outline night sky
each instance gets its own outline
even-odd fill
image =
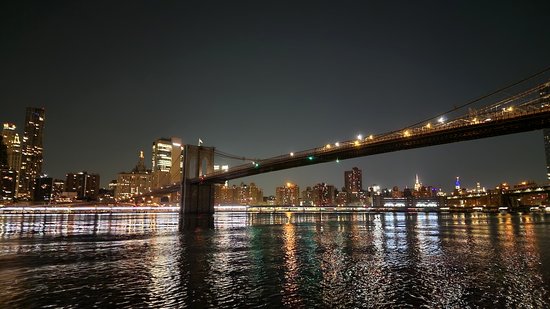
[[[64,180],[65,173],[84,170],[100,173],[104,186],[121,171],[131,170],[136,163],[139,150],[144,150],[150,168],[151,145],[155,138],[177,136],[194,145],[200,137],[205,144],[233,154],[263,158],[353,138],[358,134],[380,133],[401,128],[449,109],[550,66],[550,1],[448,2],[368,1],[218,1],[67,1],[11,1],[0,5],[0,122],[16,122],[22,132],[26,106],[46,107],[44,172]],[[344,171],[356,166],[363,169],[364,185],[412,187],[416,173],[424,184],[451,190],[456,176],[460,176],[464,186],[473,187],[477,181],[489,188],[503,181],[514,183],[524,180],[546,181],[542,132],[526,133],[385,154],[277,172],[241,179],[246,182],[254,181],[268,194],[273,194],[275,187],[291,181],[304,188],[323,181],[342,188]]]

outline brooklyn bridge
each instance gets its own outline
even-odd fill
[[[175,192],[181,192],[181,211],[187,213],[214,213],[214,185],[233,179],[281,170],[403,150],[464,141],[543,129],[550,126],[550,83],[548,81],[498,100],[487,101],[499,93],[502,97],[503,89],[509,92],[508,88],[504,88],[430,118],[396,130],[379,134],[360,135],[353,139],[333,142],[311,149],[288,153],[262,159],[251,159],[226,153],[213,147],[186,145],[184,149],[183,181],[148,193],[147,196],[159,196]],[[220,157],[242,159],[246,163],[223,170],[213,171],[215,156]],[[479,102],[487,103],[482,106],[475,106]]]

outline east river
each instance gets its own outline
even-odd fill
[[[177,214],[6,214],[0,215],[0,308],[83,307],[112,308],[246,308],[250,307],[323,308],[389,308],[393,307],[462,308],[494,307],[511,308],[550,308],[550,214],[421,213],[275,214],[218,213],[213,217],[188,217],[180,225]]]

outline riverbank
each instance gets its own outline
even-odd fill
[[[451,208],[447,207],[437,208],[391,208],[369,207],[352,206],[346,207],[305,207],[283,206],[215,206],[215,213],[226,212],[265,213],[285,213],[289,212],[296,213],[357,213],[361,212],[376,213],[399,212],[413,213],[442,212],[473,213],[471,212],[490,213],[508,212],[513,213],[519,212],[523,213],[532,212],[550,213],[550,207],[529,207],[513,208],[505,207],[483,208]],[[0,214],[59,214],[72,213],[76,214],[99,213],[178,213],[180,209],[179,206],[114,206],[116,205],[78,206],[63,205],[61,206],[42,205],[40,206],[8,206],[0,207]]]

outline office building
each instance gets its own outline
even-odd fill
[[[21,168],[21,161],[22,157],[21,150],[21,144],[20,140],[19,135],[16,131],[16,126],[11,123],[3,123],[2,137],[3,143],[6,147],[6,156],[7,161],[6,163],[9,169],[16,173],[15,182],[15,191],[14,195],[17,196],[18,186],[18,178],[19,172]]]
[[[114,191],[115,199],[120,200],[125,200],[130,199],[134,196],[144,194],[151,192],[153,177],[151,171],[146,169],[144,161],[144,156],[143,151],[140,151],[137,164],[131,172],[123,172],[118,174],[116,185],[110,185],[110,187],[114,187]]]
[[[546,128],[547,129],[543,129],[544,143],[545,154],[546,164],[546,168],[547,180],[550,180],[550,129]]]
[[[182,153],[183,147],[181,138],[171,137],[173,138],[162,138],[158,139],[153,143],[152,150],[152,158],[153,188],[157,188],[181,182],[182,178]]]
[[[419,192],[422,186],[422,184],[419,179],[418,174],[416,174],[415,177],[414,191],[417,192]]]
[[[25,125],[23,139],[21,143],[21,167],[18,174],[18,197],[22,199],[32,199],[35,187],[35,180],[42,174],[43,154],[43,139],[45,115],[45,110],[42,108],[27,107],[26,112]]]
[[[16,172],[9,168],[0,166],[0,203],[9,203],[14,201],[16,188]]]
[[[68,173],[66,176],[65,188],[66,192],[77,192],[77,199],[82,200],[96,200],[99,192],[100,178],[98,174],[90,174],[85,171],[77,173]]]
[[[53,178],[42,175],[35,180],[35,188],[33,194],[33,200],[36,202],[43,202],[48,203],[52,200],[53,192]]]

